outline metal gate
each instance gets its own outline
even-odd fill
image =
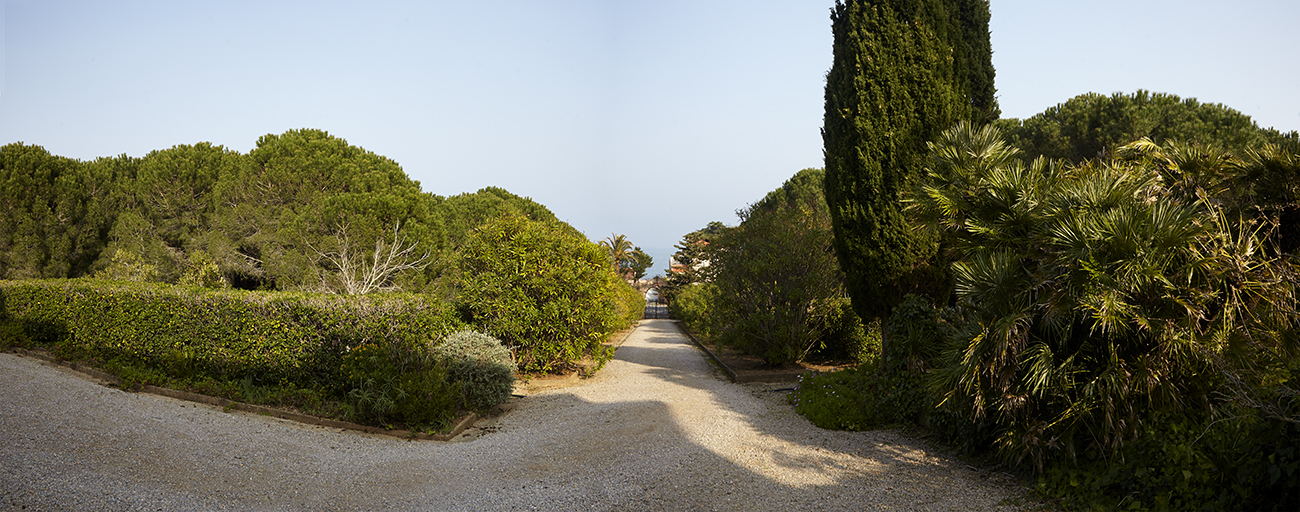
[[[667,306],[657,301],[653,302],[647,302],[644,314],[644,319],[665,319],[670,318]]]

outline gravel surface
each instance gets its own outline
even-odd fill
[[[1012,510],[1024,492],[1006,477],[975,470],[894,432],[841,432],[820,430],[796,414],[775,389],[789,385],[731,384],[666,320],[646,320],[630,335],[611,363],[592,380],[519,399],[506,415],[482,422],[453,442],[413,442],[299,424],[151,395],[128,393],[96,384],[71,372],[10,354],[0,355],[0,510],[294,510]]]

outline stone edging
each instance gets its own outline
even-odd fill
[[[393,430],[307,415],[258,405],[248,404],[200,394],[148,385],[144,385],[140,390],[142,392],[221,407],[230,410],[235,410],[274,417],[287,420],[330,428],[336,428],[411,440],[449,441],[460,434],[479,419],[477,413],[471,412],[459,420],[448,434],[429,434],[404,430]],[[88,376],[120,386],[122,382],[118,377],[78,363],[61,360],[40,352],[13,347],[8,351],[18,355],[40,360],[65,367]]]
[[[620,347],[640,325],[641,321],[638,321],[629,328],[615,333],[611,337],[610,341],[603,343],[608,346]],[[617,341],[613,341],[615,336],[617,336]]]
[[[701,342],[687,329],[678,321],[673,321],[678,329],[693,342],[707,353],[728,376],[733,383],[778,383],[797,382],[800,375],[807,370],[795,369],[758,373],[746,371],[738,372],[729,366],[714,352]]]
[[[733,383],[739,382],[737,373],[725,363],[716,354],[697,339],[694,336],[691,332],[681,325],[680,321],[673,322],[677,329],[687,337],[698,347],[705,351],[721,369],[723,369]]]

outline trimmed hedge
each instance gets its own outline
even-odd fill
[[[9,343],[21,345],[50,344],[60,357],[126,362],[156,368],[171,377],[182,379],[200,375],[223,379],[251,378],[260,383],[289,384],[343,392],[349,379],[340,373],[345,353],[366,344],[417,351],[463,326],[452,307],[418,295],[396,294],[353,296],[276,292],[253,292],[180,287],[158,284],[79,280],[0,281],[0,323]]]

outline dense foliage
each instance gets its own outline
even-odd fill
[[[517,368],[510,350],[497,339],[485,334],[470,330],[462,330],[453,333],[440,343],[433,345],[433,354],[439,359],[447,361],[449,378],[460,384],[464,404],[469,408],[482,411],[508,400],[513,388],[514,376]]]
[[[236,379],[250,376],[262,382],[337,382],[338,357],[354,347],[372,343],[414,346],[445,335],[462,325],[448,306],[413,295],[380,295],[363,298],[299,293],[256,293],[174,287],[165,285],[81,280],[3,281],[5,314],[26,326],[36,342],[53,345],[60,354],[146,363],[182,377],[189,371]],[[172,368],[173,361],[184,366]]]
[[[1293,508],[1299,498],[1300,454],[1295,453],[1300,424],[1295,270],[1284,244],[1288,213],[1296,201],[1300,159],[1272,145],[1236,154],[1194,144],[1143,140],[1118,148],[1114,158],[1075,165],[1040,158],[1025,164],[992,127],[956,126],[933,143],[926,181],[916,187],[910,201],[914,229],[936,231],[954,276],[953,301],[941,300],[936,307],[914,298],[893,311],[879,365],[851,373],[813,377],[796,394],[800,409],[825,426],[860,427],[903,422],[927,426],[944,438],[993,447],[1011,465],[1036,471],[1042,491],[1073,506],[1245,509]],[[834,414],[848,392],[860,404],[851,412]]]
[[[1262,129],[1246,115],[1220,104],[1199,103],[1195,98],[1181,99],[1176,95],[1139,90],[1131,94],[1115,93],[1110,96],[1094,93],[1080,95],[1024,120],[1012,119],[999,120],[996,124],[1011,146],[1018,148],[1023,156],[1030,158],[1042,157],[1075,163],[1115,154],[1116,148],[1146,137],[1158,145],[1170,141],[1199,144],[1238,153],[1267,144],[1276,144],[1292,153],[1300,153],[1300,136],[1295,132],[1285,134],[1273,129]]]
[[[0,147],[0,278],[34,278],[67,277],[87,274],[103,251],[107,241],[106,231],[113,226],[123,195],[118,189],[121,183],[135,178],[134,166],[126,158],[104,159],[88,164],[50,154],[39,146],[14,143]]]
[[[985,124],[997,117],[976,114],[982,104],[962,71],[987,63],[987,13],[985,2],[884,1],[839,3],[833,12],[834,62],[827,78],[825,128],[827,191],[840,259],[857,310],[867,316],[888,317],[879,360],[850,371],[807,376],[792,397],[799,411],[820,425],[842,429],[913,423],[969,451],[994,450],[1011,466],[1034,471],[1043,494],[1079,508],[1277,510],[1296,508],[1300,486],[1300,398],[1294,253],[1300,246],[1300,137],[1259,128],[1247,117],[1226,107],[1160,94],[1082,95],[1030,119],[997,122],[1012,142]]]
[[[177,146],[138,158],[123,156],[86,162],[54,156],[37,146],[11,144],[0,148],[0,279],[97,277],[101,279],[168,283],[224,289],[324,292],[351,295],[379,292],[423,292],[429,301],[456,301],[482,329],[505,340],[510,348],[521,352],[529,370],[569,368],[580,358],[591,356],[604,336],[637,320],[642,310],[629,286],[598,273],[570,271],[587,265],[591,242],[540,204],[494,187],[446,198],[424,192],[394,162],[319,130],[303,129],[263,137],[247,155],[205,143]],[[554,290],[580,290],[562,312],[545,297],[529,293],[510,304],[531,311],[551,310],[526,329],[508,329],[502,315],[474,309],[496,298],[474,296],[489,289],[484,282],[516,283],[515,268],[540,261],[561,270],[536,276]],[[494,253],[493,276],[486,267],[466,267],[484,254],[482,233],[505,217],[520,217],[529,224],[529,249]],[[537,350],[552,354],[537,360]]]
[[[770,364],[800,361],[812,352],[834,346],[842,351],[848,340],[829,338],[836,325],[827,319],[842,315],[849,305],[845,298],[844,279],[836,261],[830,219],[822,191],[823,170],[805,168],[758,203],[738,212],[742,223],[716,237],[711,245],[714,293],[710,311],[715,339],[761,357]]]
[[[355,419],[381,422],[400,421],[423,425],[442,422],[467,405],[441,389],[451,385],[439,358],[431,357],[427,347],[464,326],[452,308],[442,302],[411,294],[387,294],[364,296],[219,290],[141,283],[80,280],[0,281],[0,321],[7,345],[42,346],[67,359],[93,361],[109,369],[147,370],[138,383],[163,384],[211,380],[263,386],[308,389],[352,404]],[[439,399],[402,402],[418,391]],[[436,414],[426,408],[438,403]]]
[[[619,296],[611,293],[620,282],[602,249],[579,234],[552,224],[534,221],[519,215],[506,215],[489,221],[476,229],[460,250],[460,270],[464,288],[457,302],[468,320],[514,348],[517,362],[523,370],[549,372],[568,369],[583,358],[593,358],[599,366],[613,354],[600,344],[619,327]]]
[[[835,246],[855,308],[863,318],[881,318],[900,300],[903,291],[925,281],[923,264],[933,251],[933,242],[909,229],[898,201],[922,171],[926,142],[958,120],[989,121],[997,117],[988,29],[988,2],[981,0],[851,0],[837,3],[832,12],[833,62],[827,77],[823,134],[826,170],[825,187],[835,234]]]
[[[785,182],[783,186],[739,213],[742,222],[736,227],[715,230],[706,244],[684,242],[683,248],[694,248],[696,257],[708,260],[707,282],[691,285],[676,291],[670,311],[694,331],[720,343],[737,347],[774,365],[800,361],[811,354],[853,357],[869,351],[866,331],[845,296],[844,279],[836,261],[830,219],[823,193],[823,170],[804,169]]]

